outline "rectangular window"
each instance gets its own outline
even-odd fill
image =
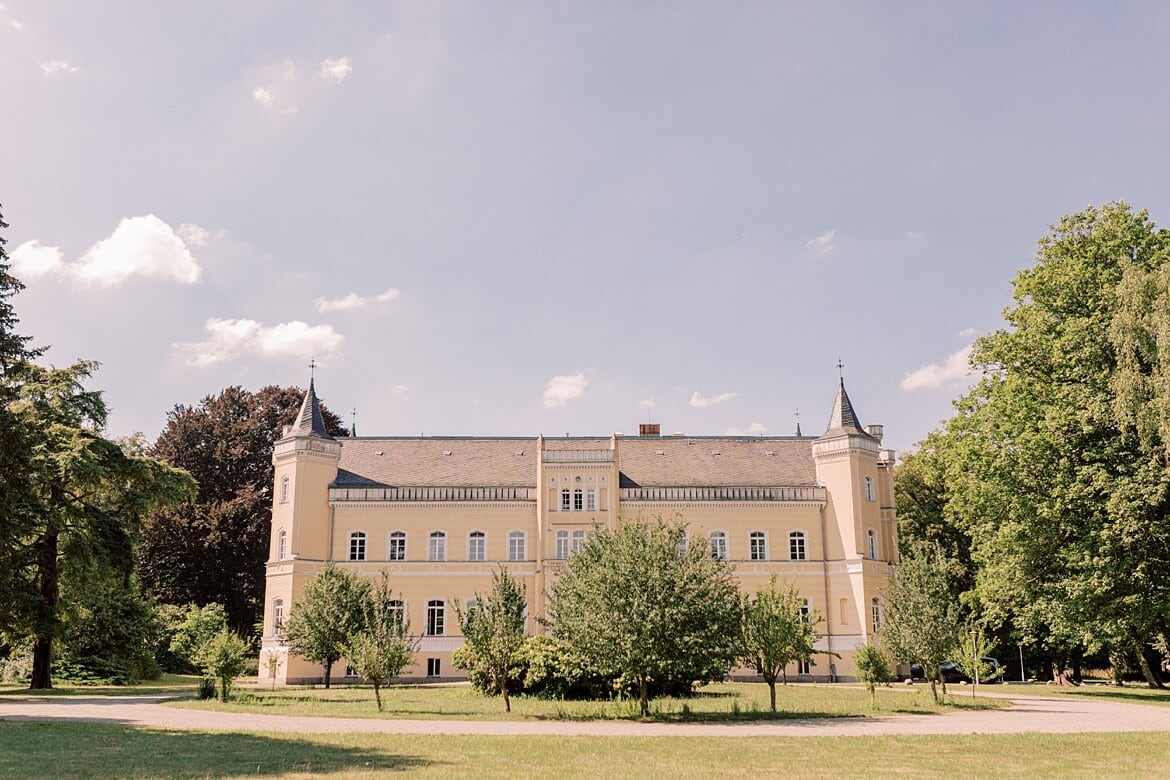
[[[362,561],[366,560],[366,538],[364,533],[355,533],[350,535],[349,560],[354,561]]]
[[[429,538],[428,560],[433,561],[446,561],[446,538],[445,534],[439,533],[434,533]]]
[[[712,558],[724,560],[728,559],[727,541],[725,533],[717,532],[710,535],[711,555]]]
[[[561,560],[568,559],[570,550],[570,536],[569,531],[561,530],[556,532],[556,558]]]
[[[486,552],[486,536],[481,532],[473,532],[469,537],[468,561],[484,561]]]
[[[570,511],[571,507],[571,494],[569,490],[565,489],[561,491],[561,511]]]
[[[432,677],[437,677],[441,675],[441,659],[435,658],[427,658],[427,676]]]
[[[442,636],[445,632],[445,604],[440,600],[433,600],[428,602],[426,626],[426,634],[429,636]]]
[[[750,536],[750,559],[753,561],[763,561],[767,560],[766,545],[766,538],[764,534],[759,532],[753,532]]]
[[[583,498],[583,490],[579,488],[574,491],[574,503],[573,507],[574,511],[581,511],[584,509]]]
[[[805,538],[803,533],[794,533],[789,536],[790,546],[790,560],[806,560],[806,553]]]
[[[584,545],[586,537],[586,531],[582,529],[583,530],[574,530],[572,533],[572,539],[571,552],[574,553],[578,552]]]
[[[521,532],[514,532],[509,534],[509,560],[514,561],[519,561],[526,560],[526,536]]]
[[[406,533],[398,532],[390,534],[388,546],[388,560],[393,561],[402,561],[406,560]]]
[[[405,625],[405,605],[403,601],[395,599],[390,601],[388,605],[388,613],[392,623],[400,628]]]
[[[806,624],[809,622],[810,618],[811,609],[809,601],[806,599],[799,610],[801,622]]]
[[[800,675],[811,675],[810,663],[805,661],[797,661],[797,673]]]
[[[592,489],[586,491],[585,497],[586,499],[586,505],[585,507],[586,511],[596,511],[596,492]]]

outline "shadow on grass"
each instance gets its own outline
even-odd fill
[[[1074,696],[1083,698],[1104,699],[1113,699],[1144,704],[1170,704],[1170,691],[1155,691],[1155,689],[1148,689],[1149,693],[1141,694],[1134,692],[1127,692],[1123,689],[1113,688],[1109,689],[1101,688],[1074,688],[1060,692],[1064,695]]]
[[[0,750],[0,777],[223,777],[283,775],[290,773],[324,773],[358,769],[376,772],[400,771],[435,765],[434,761],[416,757],[310,741],[312,737],[288,738],[241,733],[152,730],[119,725],[33,722],[4,722]]]

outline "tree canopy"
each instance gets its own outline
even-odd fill
[[[166,426],[150,450],[151,455],[188,470],[199,483],[195,500],[151,514],[138,550],[138,569],[145,587],[160,600],[173,604],[223,604],[233,630],[249,634],[263,613],[264,564],[268,558],[274,473],[271,459],[274,442],[280,438],[284,426],[294,421],[305,394],[300,388],[267,386],[256,392],[232,386],[191,406],[178,405],[169,413]],[[327,429],[334,435],[345,435],[339,417],[322,407]]]
[[[816,616],[802,612],[806,601],[791,583],[780,586],[774,573],[767,585],[759,588],[752,597],[745,597],[742,608],[742,660],[757,669],[769,687],[772,712],[776,711],[776,682],[788,664],[797,661],[810,662],[817,637],[814,627]]]
[[[524,585],[501,566],[493,575],[491,592],[486,595],[476,593],[473,602],[465,608],[456,601],[455,607],[465,642],[475,660],[504,700],[506,712],[510,712],[509,671],[527,638],[525,627],[526,600]]]
[[[1146,213],[1118,201],[1063,217],[1039,243],[1034,264],[1017,275],[1006,327],[977,340],[971,359],[982,379],[956,406],[956,415],[926,443],[909,468],[899,467],[900,500],[918,488],[916,525],[902,525],[907,540],[921,529],[944,545],[954,540],[954,560],[966,559],[971,579],[964,602],[996,628],[1052,655],[1058,666],[1079,653],[1101,651],[1134,657],[1152,684],[1158,684],[1156,665],[1149,663],[1150,645],[1170,628],[1170,283],[1170,233],[1157,227]]]
[[[324,665],[324,682],[326,689],[330,687],[332,665],[344,656],[345,648],[351,637],[364,627],[370,584],[351,572],[328,563],[316,577],[304,586],[300,599],[292,609],[287,626],[287,637],[290,650],[309,661]]]
[[[548,598],[548,619],[555,635],[602,673],[637,685],[642,715],[647,715],[650,683],[685,680],[688,689],[692,681],[718,679],[727,672],[739,651],[739,594],[728,562],[712,557],[705,541],[697,538],[688,544],[685,525],[680,522],[628,520],[614,530],[600,529],[567,561]]]

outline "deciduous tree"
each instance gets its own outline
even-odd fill
[[[369,583],[329,562],[315,578],[304,586],[300,600],[292,609],[287,626],[287,639],[291,651],[300,655],[307,660],[324,665],[324,682],[326,689],[330,687],[332,665],[345,655],[345,647],[351,637],[363,628],[366,605],[370,588]]]
[[[854,667],[857,677],[865,684],[866,688],[871,694],[871,704],[876,707],[876,685],[890,682],[893,678],[889,658],[883,649],[871,643],[867,643],[856,650],[854,657]]]
[[[728,562],[712,557],[706,543],[699,539],[688,545],[685,526],[679,522],[624,521],[616,530],[599,529],[567,563],[549,595],[548,616],[554,633],[592,666],[613,679],[624,678],[637,684],[642,716],[648,715],[651,682],[666,679],[710,680],[724,676],[739,653],[739,595]]]
[[[744,597],[742,608],[742,662],[755,667],[769,686],[771,710],[776,712],[776,683],[788,664],[799,661],[810,663],[817,637],[813,626],[819,617],[811,614],[806,616],[802,611],[806,601],[789,582],[781,588],[774,573],[767,584],[757,590],[753,597]]]
[[[343,648],[343,655],[362,677],[370,681],[374,689],[378,710],[382,712],[383,706],[380,692],[382,686],[412,663],[418,644],[416,639],[410,635],[410,623],[401,600],[395,598],[391,588],[388,574],[383,572],[380,580],[369,589],[363,605],[361,628],[349,637]]]
[[[509,671],[526,640],[525,619],[526,601],[524,585],[501,566],[493,575],[492,590],[487,596],[476,593],[473,602],[466,607],[455,601],[455,610],[462,629],[465,644],[470,647],[477,664],[486,674],[495,689],[503,696],[506,712],[510,712]]]

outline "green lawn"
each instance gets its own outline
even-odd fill
[[[1057,697],[1063,696],[1101,698],[1130,703],[1170,706],[1170,689],[1152,689],[1142,684],[1130,683],[1123,687],[1118,687],[1101,683],[1090,683],[1080,686],[1049,686],[1042,683],[1015,684],[988,687],[991,692],[1015,695]],[[952,686],[948,690],[957,690]]]
[[[49,696],[71,696],[75,695],[98,696],[143,695],[161,693],[173,693],[194,692],[201,677],[194,675],[180,675],[164,674],[159,680],[149,681],[134,686],[112,686],[74,685],[65,681],[54,681],[54,688],[47,690],[31,691],[26,684],[0,683],[0,696],[10,697]]]
[[[514,697],[510,715],[504,712],[502,698],[481,696],[467,685],[405,685],[388,688],[383,694],[385,710],[379,715],[371,687],[295,688],[268,690],[263,688],[237,689],[235,699],[225,704],[214,701],[177,701],[171,706],[303,716],[432,719],[555,720],[638,719],[637,700],[609,701],[562,701]],[[774,716],[769,710],[768,688],[763,683],[724,683],[704,686],[694,698],[659,698],[651,701],[651,719],[663,721],[701,721],[835,717],[943,712],[959,708],[982,709],[1006,706],[1006,701],[951,695],[946,706],[934,706],[927,686],[916,686],[914,690],[878,690],[876,709],[871,706],[869,694],[862,688],[838,685],[797,684],[778,687],[778,711]]]
[[[1170,766],[1170,741],[1162,734],[981,735],[902,737],[710,738],[676,737],[504,737],[371,734],[303,735],[186,732],[140,729],[116,725],[0,722],[0,776],[28,778],[303,776],[325,774],[335,777],[376,777],[403,770],[434,777],[601,776],[691,777],[785,775],[817,778],[852,775],[922,777],[956,774],[965,777],[1095,777],[1156,776]]]

